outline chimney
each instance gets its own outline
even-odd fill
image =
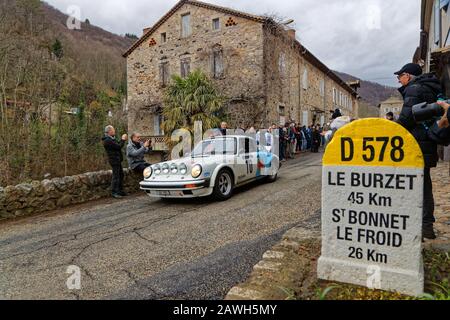
[[[148,28],[144,28],[143,31],[144,36],[151,28],[149,26]]]
[[[288,29],[287,32],[290,38],[291,38],[295,40],[296,38],[296,30],[294,29]]]

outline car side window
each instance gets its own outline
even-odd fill
[[[245,139],[239,139],[239,155],[244,155],[246,152],[245,143]]]
[[[246,138],[245,141],[245,154],[249,154],[254,153],[258,150],[257,149],[256,141],[252,140],[248,138]]]
[[[239,142],[239,154],[242,155],[249,155],[249,154],[257,152],[257,148],[256,141],[253,140],[248,138],[241,138]]]

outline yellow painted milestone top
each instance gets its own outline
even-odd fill
[[[415,138],[403,127],[395,122],[377,118],[371,118],[369,119],[357,120],[345,126],[336,132],[330,144],[327,146],[323,160],[323,166],[370,166],[424,168],[424,163],[423,154]]]

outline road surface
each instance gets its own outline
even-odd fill
[[[321,185],[321,154],[302,154],[300,158],[286,163],[281,170],[279,180],[272,184],[255,183],[238,190],[233,198],[226,202],[213,202],[207,199],[165,201],[152,199],[142,194],[120,200],[107,199],[16,221],[8,221],[0,224],[0,299],[222,299],[231,287],[245,280],[264,252],[279,241],[284,232],[296,225],[303,224],[317,228],[319,224]],[[77,266],[81,272],[81,290],[68,290],[67,283],[69,266]]]

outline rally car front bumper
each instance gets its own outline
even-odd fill
[[[214,189],[210,185],[210,180],[204,180],[186,181],[172,181],[168,182],[156,181],[142,181],[140,184],[140,188],[147,193],[148,196],[156,198],[190,198],[203,197],[211,195]]]

